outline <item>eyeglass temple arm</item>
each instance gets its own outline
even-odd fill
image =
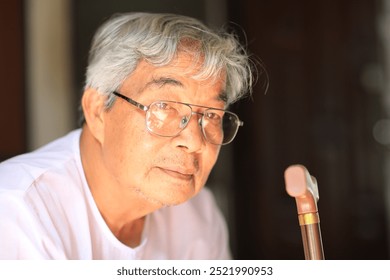
[[[111,93],[115,94],[114,95],[123,99],[133,105],[144,111],[147,111],[148,109],[148,107],[141,104],[128,97],[121,94],[115,91]]]

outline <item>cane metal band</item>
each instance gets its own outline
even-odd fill
[[[314,213],[307,213],[298,215],[299,223],[301,226],[304,225],[315,224],[320,222],[319,216],[318,212]]]

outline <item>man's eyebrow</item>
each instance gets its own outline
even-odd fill
[[[173,78],[169,77],[157,77],[159,78],[154,78],[146,84],[143,90],[144,90],[152,86],[156,86],[161,87],[168,85],[178,86],[180,87],[184,87],[184,85],[179,81]]]

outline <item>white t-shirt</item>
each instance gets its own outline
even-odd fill
[[[86,181],[80,159],[79,141],[81,130],[75,130],[67,135],[33,152],[15,157],[0,164],[0,259],[229,259],[228,235],[226,225],[210,191],[203,188],[197,196],[181,205],[163,208],[147,216],[140,246],[132,249],[119,241],[112,233],[104,221],[94,201]]]

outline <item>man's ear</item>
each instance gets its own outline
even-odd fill
[[[104,139],[104,115],[105,107],[104,105],[107,97],[101,94],[95,89],[91,88],[87,88],[84,92],[82,98],[81,103],[86,123],[90,131],[98,142],[103,143]]]

